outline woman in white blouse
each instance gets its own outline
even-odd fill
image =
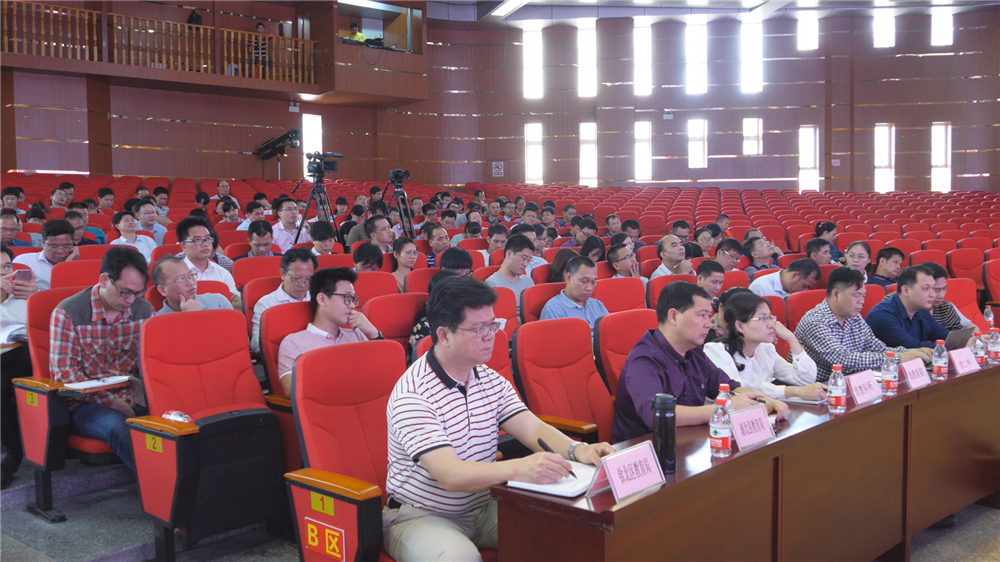
[[[133,213],[126,211],[115,214],[112,220],[113,225],[120,233],[120,237],[110,242],[109,245],[128,245],[138,250],[145,258],[150,263],[152,258],[151,254],[156,245],[153,238],[136,234],[138,224]]]
[[[794,334],[772,316],[770,304],[767,300],[753,293],[743,293],[731,296],[725,307],[725,323],[728,327],[726,336],[721,342],[704,344],[704,351],[713,362],[729,376],[751,391],[760,392],[774,399],[798,398],[806,400],[826,400],[826,384],[816,382],[817,370],[815,363],[804,351]],[[788,342],[792,355],[792,363],[779,356],[773,343],[777,336]],[[776,379],[789,386],[773,384]]]

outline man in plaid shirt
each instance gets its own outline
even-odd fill
[[[881,367],[885,351],[894,351],[901,362],[920,357],[927,363],[932,359],[927,349],[908,350],[904,348],[889,348],[873,334],[870,328],[860,314],[864,304],[866,292],[863,273],[845,267],[836,269],[830,275],[826,289],[826,299],[805,315],[798,324],[794,333],[807,353],[816,363],[818,370],[817,381],[826,382],[830,376],[832,364],[842,365],[845,375],[870,369],[877,370]]]
[[[119,375],[138,375],[139,337],[142,322],[154,315],[153,307],[144,298],[148,277],[147,261],[136,249],[125,246],[117,246],[108,250],[103,260],[98,284],[62,301],[53,312],[50,323],[50,371],[53,379],[67,384]],[[90,395],[83,401],[74,401],[70,407],[70,429],[74,434],[105,441],[129,468],[134,470],[132,447],[125,419],[143,414],[145,409],[136,405],[131,388],[127,386]]]

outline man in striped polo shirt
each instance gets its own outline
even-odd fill
[[[492,308],[497,298],[495,290],[471,277],[452,276],[437,283],[426,308],[434,346],[408,369],[395,386],[387,407],[389,464],[387,482],[389,501],[383,512],[384,546],[388,554],[399,562],[414,560],[480,560],[479,548],[497,549],[497,511],[487,492],[491,486],[511,480],[551,484],[568,475],[571,467],[565,458],[595,465],[602,456],[615,452],[607,442],[589,446],[571,440],[527,411],[510,382],[484,364],[492,355],[496,331],[500,328]],[[496,462],[497,434],[501,428],[536,453],[528,457]],[[560,454],[542,453],[539,438]]]

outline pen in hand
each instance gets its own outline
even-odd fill
[[[546,452],[550,453],[555,454],[555,453],[540,437],[537,441],[540,447]],[[570,469],[570,474],[573,478],[577,478],[574,472]]]

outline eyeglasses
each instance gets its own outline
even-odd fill
[[[494,334],[500,329],[501,323],[495,320],[490,323],[484,325],[477,328],[464,328],[458,327],[457,330],[472,332],[479,338],[485,338],[489,335]]]
[[[633,253],[629,253],[614,262],[615,263],[619,263],[623,261],[627,260],[631,258],[635,258],[637,254]]]
[[[339,296],[343,298],[345,304],[351,308],[355,307],[360,303],[359,299],[356,294],[344,293],[330,293],[326,296]]]
[[[418,257],[419,255],[419,251],[409,251],[401,253],[402,256],[407,257]]]
[[[210,246],[213,244],[213,240],[211,236],[203,238],[194,238],[183,241],[186,243],[196,245],[205,245]]]
[[[113,283],[112,284],[119,293],[121,297],[125,299],[134,298],[140,298],[144,297],[147,291],[144,289],[140,291],[134,291],[121,289],[117,284]]]
[[[296,285],[307,285],[310,283],[312,276],[306,277],[299,277],[291,275],[286,273],[286,278],[292,283]]]
[[[720,251],[722,252],[717,251],[717,255],[721,253],[727,256],[732,259],[737,260],[739,260],[742,256],[741,254],[734,252],[724,251]]]
[[[515,255],[514,257],[521,261],[526,263],[532,261],[530,260],[534,257],[532,253],[532,255]]]
[[[184,283],[192,281],[197,281],[198,275],[194,273],[189,274],[178,278],[172,281],[164,282],[163,285],[167,285],[180,283]]]
[[[773,315],[763,315],[755,317],[750,320],[755,320],[764,323],[774,323],[779,319]]]
[[[257,249],[268,249],[272,246],[272,242],[267,242],[265,243],[253,243],[252,242],[251,247]]]
[[[46,241],[45,244],[48,248],[58,251],[73,251],[74,245],[73,244],[65,245],[58,245],[52,244]]]

